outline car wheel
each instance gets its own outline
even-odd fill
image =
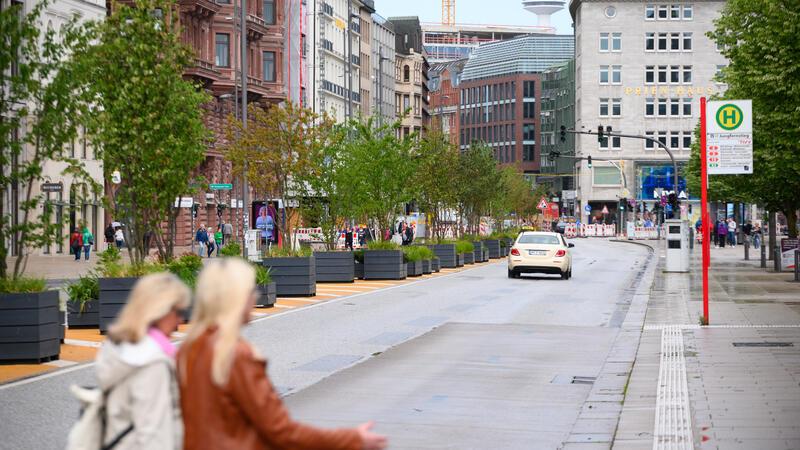
[[[563,272],[561,272],[561,279],[563,280],[567,280],[569,277],[569,272],[567,271]]]
[[[573,277],[572,268],[570,268],[569,273],[569,279],[571,279]]]
[[[508,269],[508,278],[516,278],[516,275],[514,271],[510,269]]]

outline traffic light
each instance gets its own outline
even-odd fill
[[[548,156],[550,160],[555,160],[559,158],[560,157],[560,153],[555,151],[551,151]]]
[[[563,124],[560,128],[560,140],[562,143],[566,142],[566,128]]]
[[[597,133],[598,138],[598,142],[601,143],[604,141],[604,130],[602,125],[598,125]]]
[[[217,204],[217,216],[221,218],[226,207],[226,205],[222,204]]]
[[[628,203],[627,198],[620,198],[620,207],[621,211],[626,211],[627,201]]]
[[[592,157],[590,154],[587,159],[588,164],[588,168],[592,168]]]
[[[192,217],[195,218],[197,217],[200,204],[198,203],[193,203],[192,208]]]
[[[675,212],[679,209],[679,204],[677,194],[671,192],[668,196],[668,202],[672,207]]]

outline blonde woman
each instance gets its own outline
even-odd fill
[[[213,261],[204,268],[197,281],[197,296],[191,329],[178,354],[178,369],[185,434],[184,450],[207,449],[306,449],[320,450],[327,449],[378,450],[386,447],[386,438],[369,431],[371,423],[364,424],[355,429],[322,430],[293,421],[266,375],[266,362],[240,335],[241,326],[247,323],[256,298],[255,271],[250,265],[239,259],[227,258]]]
[[[115,323],[110,327],[107,340],[103,345],[97,357],[96,366],[97,376],[101,388],[108,393],[106,408],[106,420],[104,446],[114,445],[114,450],[131,449],[160,449],[169,450],[182,448],[182,428],[174,366],[174,357],[176,350],[169,338],[182,320],[180,311],[189,307],[191,293],[187,286],[174,275],[167,273],[156,273],[141,278],[134,287],[126,304]]]

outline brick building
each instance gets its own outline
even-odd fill
[[[461,59],[453,61],[433,64],[429,71],[430,102],[429,107],[431,118],[431,126],[436,129],[440,129],[452,144],[458,144],[459,132],[458,110],[459,106],[459,86],[461,73],[467,60]]]

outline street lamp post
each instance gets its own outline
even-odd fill
[[[378,118],[379,128],[383,123],[384,110],[383,91],[383,73],[382,69],[383,61],[389,60],[389,58],[383,56],[383,48],[382,45],[379,49],[379,62],[378,75],[378,94],[379,98],[378,103]]]
[[[242,129],[246,132],[247,126],[247,110],[248,82],[247,78],[248,68],[247,54],[246,5],[246,0],[240,0],[240,17],[241,31],[240,54],[241,62],[240,66],[242,85],[241,94],[242,92],[241,111]],[[248,250],[246,244],[246,234],[249,229],[249,189],[247,177],[248,169],[247,159],[245,159],[242,178],[243,194],[243,207],[242,211],[243,227],[242,245],[243,249],[243,255],[247,260],[248,256]]]

